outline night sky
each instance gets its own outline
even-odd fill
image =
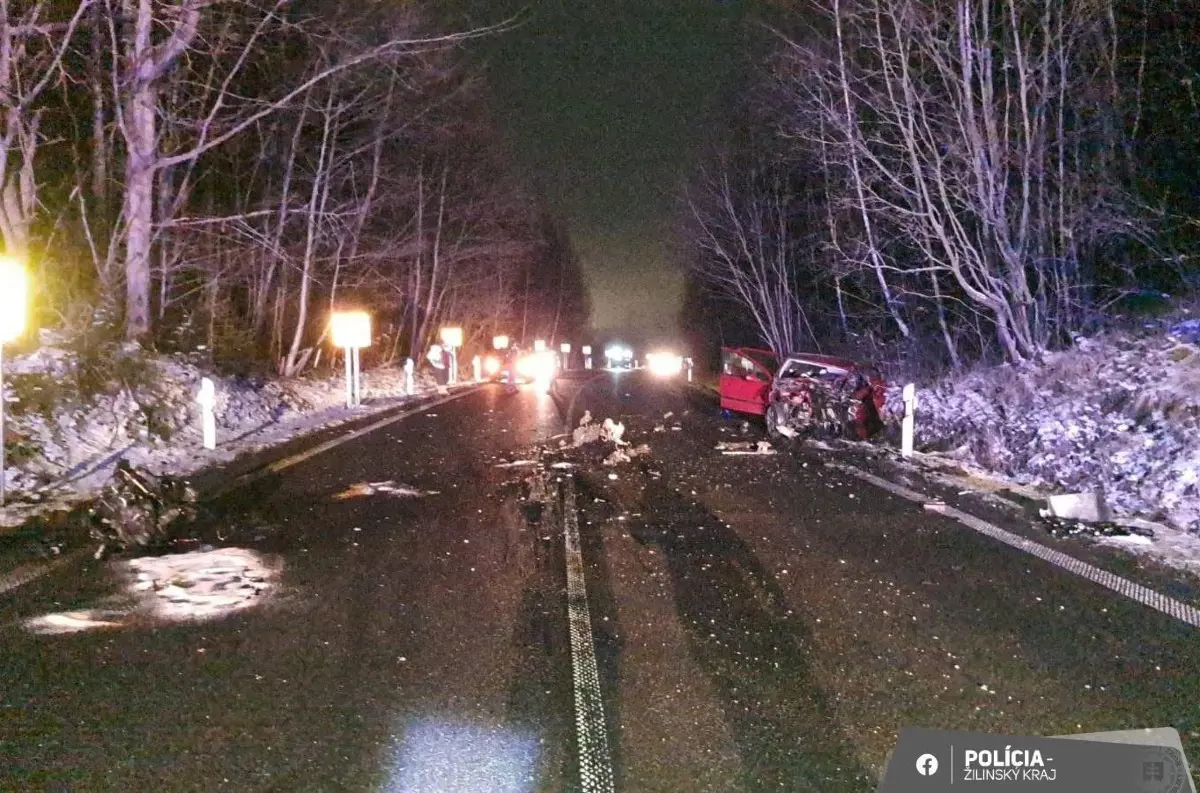
[[[593,306],[593,323],[598,332],[617,331],[660,337],[675,334],[683,285],[671,227],[678,214],[677,187],[691,160],[726,129],[730,99],[743,83],[742,3],[707,0],[528,0],[451,0],[478,25],[519,14],[524,23],[516,30],[474,46],[476,60],[485,65],[495,111],[524,169],[566,226],[584,269]]]

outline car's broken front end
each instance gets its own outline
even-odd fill
[[[773,437],[822,436],[842,437],[856,418],[855,407],[839,378],[803,376],[776,380],[771,390],[766,417],[768,431]]]
[[[897,413],[891,390],[880,376],[858,370],[844,373],[778,378],[773,382],[765,418],[769,434],[774,438],[819,437],[867,440],[880,434],[903,417],[902,406]]]

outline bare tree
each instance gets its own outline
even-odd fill
[[[859,213],[864,246],[887,305],[894,303],[887,271],[900,280],[905,293],[934,303],[950,355],[957,357],[945,320],[944,277],[969,306],[986,316],[1005,355],[1015,362],[1034,357],[1065,334],[1079,318],[1087,282],[1082,249],[1128,230],[1120,196],[1102,176],[1109,163],[1084,156],[1085,142],[1103,132],[1087,120],[1104,116],[1108,105],[1098,99],[1098,62],[1087,55],[1087,44],[1107,40],[1105,0],[1044,0],[1033,4],[1007,0],[828,0],[822,11],[834,36],[835,53],[791,40],[791,69],[784,73],[793,90],[796,135],[830,153],[831,175],[845,176],[848,184],[840,200]],[[820,117],[822,134],[813,134],[812,117]]]
[[[30,245],[30,232],[38,207],[37,151],[40,142],[42,113],[39,102],[49,87],[62,77],[62,59],[70,47],[76,31],[88,10],[90,0],[86,0],[65,8],[45,0],[11,6],[9,0],[0,0],[0,113],[3,119],[3,130],[0,134],[0,230],[7,253],[22,257],[26,256]]]
[[[801,340],[814,338],[795,278],[795,260],[797,253],[789,210],[791,195],[780,170],[765,167],[741,169],[725,161],[718,174],[704,179],[701,195],[689,197],[688,204],[698,248],[694,269],[701,278],[751,314],[765,341],[776,351],[782,354],[799,349]]]
[[[317,59],[311,69],[291,86],[249,99],[238,96],[238,88],[255,62],[257,53],[274,37],[287,37],[296,30],[286,15],[286,0],[268,0],[262,6],[230,0],[181,0],[165,7],[149,0],[122,0],[121,17],[127,29],[120,41],[118,84],[121,92],[118,121],[126,147],[123,217],[125,228],[126,333],[129,338],[142,338],[150,332],[151,269],[155,197],[155,175],[165,169],[191,163],[217,147],[234,140],[256,124],[286,107],[313,87],[341,73],[372,63],[390,64],[397,57],[418,49],[453,44],[485,31],[423,37],[404,29],[380,43],[364,47],[325,33],[337,47],[337,57]],[[157,121],[160,114],[174,110],[163,105],[163,82],[176,69],[186,77],[199,32],[206,21],[219,29],[229,29],[220,15],[234,15],[233,28],[243,23],[250,29],[233,48],[226,35],[213,35],[213,51],[206,54],[220,66],[209,74],[202,106],[191,114],[195,121],[191,140],[181,141],[173,151],[163,151]],[[160,26],[168,33],[156,42],[151,33]],[[241,20],[252,11],[258,18],[247,24]]]

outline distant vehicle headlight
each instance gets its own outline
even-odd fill
[[[501,361],[495,356],[490,355],[486,357],[484,365],[486,373],[490,376],[493,376],[499,373],[501,368]]]
[[[619,345],[613,345],[605,349],[605,355],[608,360],[615,363],[625,363],[633,361],[633,352],[630,348]]]
[[[557,368],[556,356],[551,351],[543,351],[523,356],[517,361],[517,372],[523,377],[540,381],[552,378]]]
[[[683,370],[683,357],[672,353],[656,352],[647,355],[647,364],[653,375],[667,377],[677,375]]]

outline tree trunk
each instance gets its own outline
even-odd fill
[[[320,151],[309,200],[306,236],[297,321],[284,372],[287,377],[297,374],[307,356],[301,359],[300,350],[307,323],[309,298],[317,237],[317,228],[328,194],[329,174],[336,118],[333,108],[335,92],[331,89],[324,112],[325,117]]]
[[[154,9],[152,0],[137,0],[137,9],[132,8],[134,0],[123,0],[123,11],[127,19],[134,19],[132,34],[126,42],[126,58],[128,67],[123,130],[127,150],[124,216],[126,224],[125,265],[126,287],[125,325],[126,337],[131,340],[142,340],[150,334],[151,261],[153,237],[155,171],[158,166],[158,148],[156,118],[158,107],[157,82],[188,48],[196,35],[200,13],[199,4],[187,0],[178,7],[178,17],[171,27],[170,35],[158,45],[153,45]]]
[[[127,154],[124,214],[126,225],[126,258],[125,267],[126,289],[125,323],[126,337],[131,340],[142,340],[150,333],[150,317],[151,263],[156,117],[155,91],[150,85],[135,90],[125,113]]]
[[[101,2],[94,2],[91,9],[91,48],[89,64],[89,79],[92,96],[93,109],[92,118],[92,192],[97,206],[103,207],[107,201],[108,163],[108,151],[106,129],[106,100],[107,88],[105,80],[103,34],[104,22],[103,14],[104,6]]]

